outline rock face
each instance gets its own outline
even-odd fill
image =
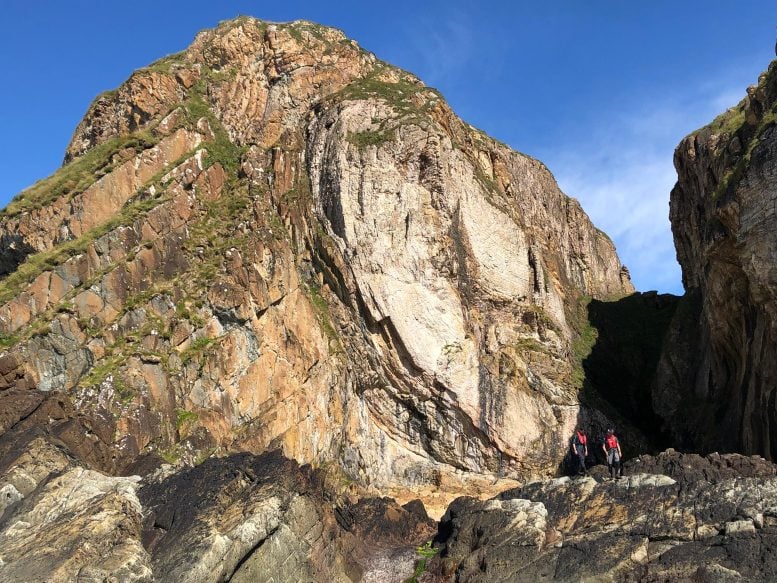
[[[672,192],[670,217],[686,292],[671,326],[653,396],[654,407],[678,446],[694,450],[757,453],[773,460],[777,455],[777,360],[773,357],[777,339],[777,201],[777,67],[774,61],[741,103],[683,140],[674,154],[679,181]]]
[[[67,447],[90,449],[90,468],[118,474],[150,470],[163,461],[194,466],[213,454],[279,449],[300,463],[334,464],[353,486],[409,499],[411,490],[498,492],[494,475],[514,478],[555,474],[579,418],[608,422],[607,413],[580,404],[582,354],[575,347],[581,332],[573,315],[585,297],[610,298],[634,291],[609,239],[592,225],[577,202],[563,194],[544,165],[491,139],[457,118],[440,95],[411,75],[382,62],[337,31],[305,22],[277,25],[244,17],[199,34],[192,46],[133,74],[120,88],[97,98],[76,130],[60,171],[20,194],[0,216],[0,338],[0,391],[32,406],[55,394],[65,417],[45,434],[88,426],[89,447],[71,438]]]
[[[363,499],[355,502],[339,496],[324,472],[304,468],[274,452],[258,456],[246,454],[210,459],[197,467],[176,473],[168,464],[145,479],[108,476],[83,467],[61,442],[40,437],[4,457],[0,487],[0,582],[126,581],[131,582],[176,581],[200,583],[226,581],[364,581],[401,582],[412,574],[417,557],[415,549],[434,535],[434,524],[421,509],[404,509],[388,499]]]
[[[777,467],[762,459],[748,463],[741,456],[706,458],[667,452],[642,464],[673,468],[674,476],[640,473],[640,463],[628,468],[627,474],[621,481],[598,483],[590,477],[573,480],[565,478],[525,485],[486,502],[465,497],[456,500],[442,519],[437,539],[441,552],[431,566],[427,581],[578,581],[587,580],[643,582],[674,581],[765,581],[777,578],[777,559],[773,552],[777,539]],[[753,477],[727,477],[725,468],[750,466]],[[698,479],[703,467],[706,479]]]

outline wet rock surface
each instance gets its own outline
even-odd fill
[[[436,543],[441,551],[432,566],[428,580],[465,581],[571,581],[592,580],[653,582],[664,581],[772,581],[777,575],[777,480],[774,476],[775,466],[763,460],[750,469],[762,477],[728,477],[739,468],[747,468],[747,459],[740,456],[685,456],[672,452],[667,452],[640,462],[646,467],[669,467],[673,476],[646,473],[628,474],[620,480],[599,482],[590,477],[539,482],[508,491],[488,502],[463,497],[453,502],[440,523]]]

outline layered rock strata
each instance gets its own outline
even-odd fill
[[[679,179],[671,194],[670,217],[686,292],[678,308],[663,356],[653,398],[654,406],[676,445],[694,450],[757,453],[773,460],[777,453],[777,361],[773,356],[777,342],[777,215],[777,67],[774,61],[741,103],[682,141],[674,155]]]
[[[52,583],[114,581],[132,582],[175,581],[198,583],[226,581],[321,581],[344,582],[361,581],[402,582],[413,573],[417,559],[416,548],[432,537],[435,526],[418,504],[403,508],[388,499],[349,500],[337,494],[343,486],[329,480],[325,472],[303,467],[275,453],[254,456],[246,454],[210,459],[193,469],[177,472],[167,464],[141,481],[140,477],[111,477],[85,467],[60,441],[40,436],[19,449],[4,452],[0,476],[0,582]]]
[[[0,386],[6,390],[55,392],[93,426],[102,471],[126,473],[141,460],[193,465],[215,454],[277,448],[301,463],[334,463],[356,486],[408,498],[408,489],[454,492],[464,487],[495,494],[494,475],[516,477],[556,473],[574,424],[580,419],[608,423],[605,413],[579,403],[582,384],[579,313],[584,298],[621,296],[634,290],[610,240],[593,226],[577,202],[563,194],[543,164],[507,148],[458,119],[439,94],[411,75],[382,62],[337,31],[305,22],[277,25],[243,17],[198,35],[192,46],[133,74],[119,89],[99,96],[75,131],[62,170],[20,194],[0,216],[0,339],[6,349],[0,357]]]
[[[701,457],[670,452],[630,465],[621,481],[599,482],[589,477],[573,480],[566,478],[530,484],[487,501],[463,497],[453,502],[440,523],[437,540],[441,553],[434,561],[425,581],[497,582],[598,580],[632,582],[685,581],[765,581],[777,578],[777,559],[773,552],[777,538],[777,467],[765,460],[730,456]],[[752,477],[733,477],[732,468],[745,468]],[[639,470],[669,468],[674,477]]]

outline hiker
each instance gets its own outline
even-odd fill
[[[622,476],[622,454],[618,438],[615,435],[613,429],[608,429],[607,434],[603,443],[603,448],[606,458],[611,478],[618,479]]]
[[[585,459],[588,455],[587,444],[587,437],[582,427],[577,427],[573,437],[571,446],[573,459],[576,456],[578,460],[577,474],[586,476],[587,472],[585,463]]]

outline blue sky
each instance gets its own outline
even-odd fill
[[[389,2],[139,0],[129,3],[90,0],[50,1],[4,0],[0,56],[4,78],[0,99],[0,204],[5,205],[18,191],[57,169],[71,133],[95,95],[120,84],[133,70],[187,46],[199,30],[243,13],[276,22],[304,18],[339,28],[381,58],[413,72],[443,93],[461,118],[548,165],[566,193],[579,199],[596,224],[613,237],[638,289],[682,292],[667,215],[669,192],[676,178],[672,165],[672,151],[682,137],[736,103],[774,56],[777,4],[774,0],[653,0],[641,2],[622,0],[577,0],[490,2],[396,0]]]

